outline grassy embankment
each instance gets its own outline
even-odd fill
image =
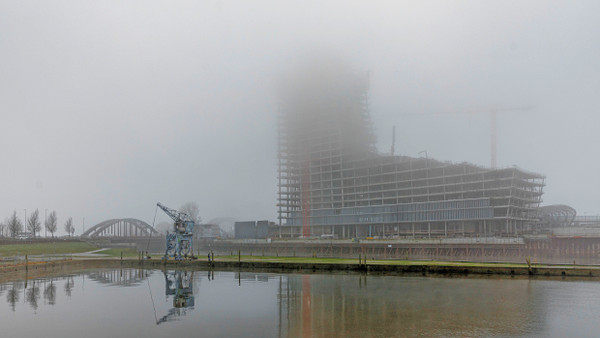
[[[484,262],[443,261],[425,260],[379,260],[367,259],[367,265],[405,265],[434,266],[457,267],[487,267],[510,268],[528,268],[527,262],[521,263],[506,263]],[[242,255],[240,261],[247,262],[266,262],[287,263],[332,264],[359,264],[358,259],[336,258],[321,258],[299,257],[285,257],[263,256],[250,256]],[[215,260],[230,261],[238,261],[238,255],[215,256]],[[531,267],[539,268],[549,266],[544,264],[532,263]],[[569,268],[580,267],[577,265],[564,265]],[[201,259],[206,259],[206,257],[201,257]],[[590,266],[580,266],[588,268]]]
[[[6,244],[0,245],[0,257],[31,255],[74,254],[96,250],[99,248],[89,243],[81,242],[39,242],[41,243],[17,244]],[[491,266],[501,268],[527,268],[529,264],[523,263],[501,263],[479,262],[465,262],[414,260],[379,260],[367,259],[367,265],[406,265],[460,267],[489,267]],[[260,262],[287,263],[292,264],[297,263],[320,264],[359,264],[358,258],[351,259],[345,258],[321,258],[297,257],[254,256],[242,255],[240,261],[247,262]],[[122,257],[128,259],[135,259],[139,257],[139,253],[134,248],[112,248],[95,252],[98,254],[104,254],[108,258],[120,258],[122,253]],[[229,261],[233,262],[238,261],[238,255],[225,255],[223,256],[215,256],[216,261]],[[540,264],[532,264],[532,267],[536,267],[540,268],[548,265]],[[154,255],[152,259],[160,259],[163,255]],[[569,268],[578,267],[578,265],[564,265]],[[207,260],[207,257],[201,256],[199,260]]]
[[[39,243],[17,244],[4,244],[0,245],[0,256],[6,257],[7,256],[40,255],[64,254],[88,252],[98,248],[85,242],[41,242]]]

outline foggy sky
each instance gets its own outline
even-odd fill
[[[188,201],[198,201],[204,221],[223,216],[276,220],[276,78],[309,58],[332,55],[360,70],[370,72],[370,106],[380,152],[390,152],[392,126],[396,125],[396,154],[428,157],[456,162],[464,161],[490,166],[490,114],[439,114],[435,113],[533,105],[533,110],[498,113],[498,166],[516,166],[547,175],[544,204],[564,203],[575,207],[580,215],[600,214],[600,157],[596,148],[600,143],[599,124],[600,62],[600,3],[592,1],[431,1],[373,2],[326,1],[247,1],[0,1],[0,222],[15,210],[20,217],[36,208],[58,211],[60,234],[67,217],[73,217],[80,235],[84,216],[87,228],[108,218],[133,217],[152,223],[157,202],[176,208]]]

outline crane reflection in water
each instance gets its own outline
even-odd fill
[[[178,317],[185,316],[189,310],[194,310],[193,279],[193,271],[184,271],[180,270],[168,271],[163,271],[165,279],[165,295],[168,297],[173,297],[173,308],[169,309],[167,314],[156,321],[157,326],[158,325],[165,322],[177,320]]]

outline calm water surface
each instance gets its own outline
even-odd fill
[[[2,337],[154,337],[183,336],[230,337],[324,336],[355,337],[380,336],[556,336],[599,336],[600,329],[600,282],[514,279],[432,278],[427,277],[294,274],[204,271],[112,270],[91,271],[65,276],[6,283],[0,284],[0,318]]]

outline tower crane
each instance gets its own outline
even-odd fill
[[[442,114],[455,114],[468,113],[466,114],[475,113],[490,113],[490,124],[491,130],[490,134],[491,162],[491,168],[496,170],[497,166],[497,113],[501,112],[516,111],[524,111],[533,109],[535,107],[531,105],[526,106],[506,107],[493,106],[488,108],[476,108],[472,109],[439,113]]]
[[[193,231],[195,223],[186,213],[167,207],[157,202],[157,206],[163,210],[174,222],[172,232],[168,232],[166,236],[166,249],[164,259],[168,259],[172,257],[176,260],[193,259]]]

